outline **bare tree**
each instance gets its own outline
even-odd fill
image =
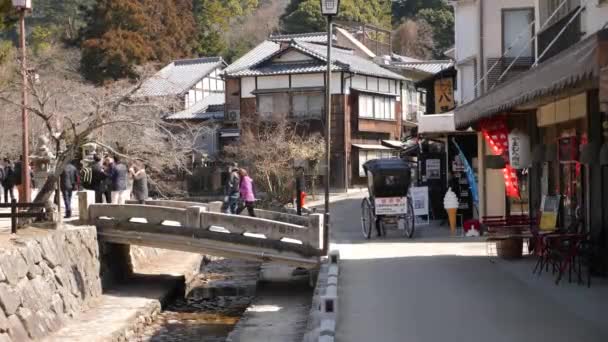
[[[298,133],[298,124],[284,119],[269,121],[257,121],[249,120],[244,122],[240,140],[238,144],[226,147],[226,153],[229,160],[236,161],[251,169],[250,173],[264,191],[268,194],[271,199],[280,203],[286,203],[292,199],[294,189],[293,184],[295,171],[294,167],[301,161],[306,162],[314,171],[324,155],[324,140],[319,134],[305,135]]]
[[[187,169],[187,161],[195,148],[194,143],[197,134],[200,134],[201,127],[178,127],[162,120],[163,115],[174,105],[165,99],[145,99],[135,96],[141,86],[144,76],[138,81],[119,81],[103,87],[98,87],[85,82],[74,67],[78,65],[78,51],[54,49],[33,61],[35,72],[29,73],[28,81],[26,85],[30,99],[27,109],[30,114],[32,130],[38,135],[47,135],[52,143],[52,151],[56,158],[51,166],[51,172],[35,200],[37,202],[48,202],[65,165],[77,156],[82,145],[89,142],[96,142],[112,151],[123,155],[130,159],[142,159],[160,173],[171,170]],[[21,107],[19,91],[21,84],[19,77],[10,77],[0,88],[0,101],[4,104],[0,117],[17,117]],[[142,75],[147,73],[142,68]]]
[[[423,19],[414,20],[410,19],[407,19],[398,26],[394,33],[394,42],[395,50],[400,54],[410,57],[422,59],[432,59],[434,44],[432,27]]]

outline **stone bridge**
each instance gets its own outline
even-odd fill
[[[146,205],[132,204],[119,205],[105,204],[91,204],[91,193],[81,193],[80,198],[80,218],[97,227],[100,241],[122,244],[136,245],[207,254],[225,257],[265,261],[272,261],[300,267],[312,268],[317,266],[323,253],[323,216],[319,214],[300,216],[256,209],[256,217],[224,214],[220,212],[222,202],[203,203],[159,200],[146,201]]]

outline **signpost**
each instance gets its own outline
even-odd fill
[[[427,186],[423,186],[421,187],[411,187],[410,192],[413,202],[414,214],[416,218],[416,224],[423,224],[427,225],[430,224],[429,205],[429,191]],[[423,220],[422,217],[426,217],[426,221]]]

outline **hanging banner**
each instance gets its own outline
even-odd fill
[[[469,187],[474,205],[477,207],[479,203],[479,198],[477,185],[477,181],[473,170],[471,166],[466,157],[454,138],[451,139],[453,143],[457,149],[462,163],[464,166],[464,171],[466,175],[468,183],[469,183]]]
[[[503,171],[505,183],[506,196],[513,198],[520,198],[520,195],[518,181],[516,170],[511,165],[509,159],[509,146],[508,139],[509,133],[506,124],[505,116],[497,116],[487,119],[481,120],[480,124],[481,126],[483,136],[490,146],[494,154],[501,156],[505,159],[506,165]]]
[[[521,169],[528,168],[531,162],[531,155],[530,140],[528,135],[524,132],[518,129],[513,129],[508,135],[509,157],[509,162],[511,166],[515,169]]]

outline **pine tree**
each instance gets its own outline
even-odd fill
[[[192,53],[191,38],[195,31],[195,22],[192,13],[192,0],[99,0],[95,6],[87,13],[87,25],[83,33],[81,68],[83,74],[87,79],[98,82],[136,76],[135,67],[148,62],[158,62],[165,63],[173,59],[187,57]]]

